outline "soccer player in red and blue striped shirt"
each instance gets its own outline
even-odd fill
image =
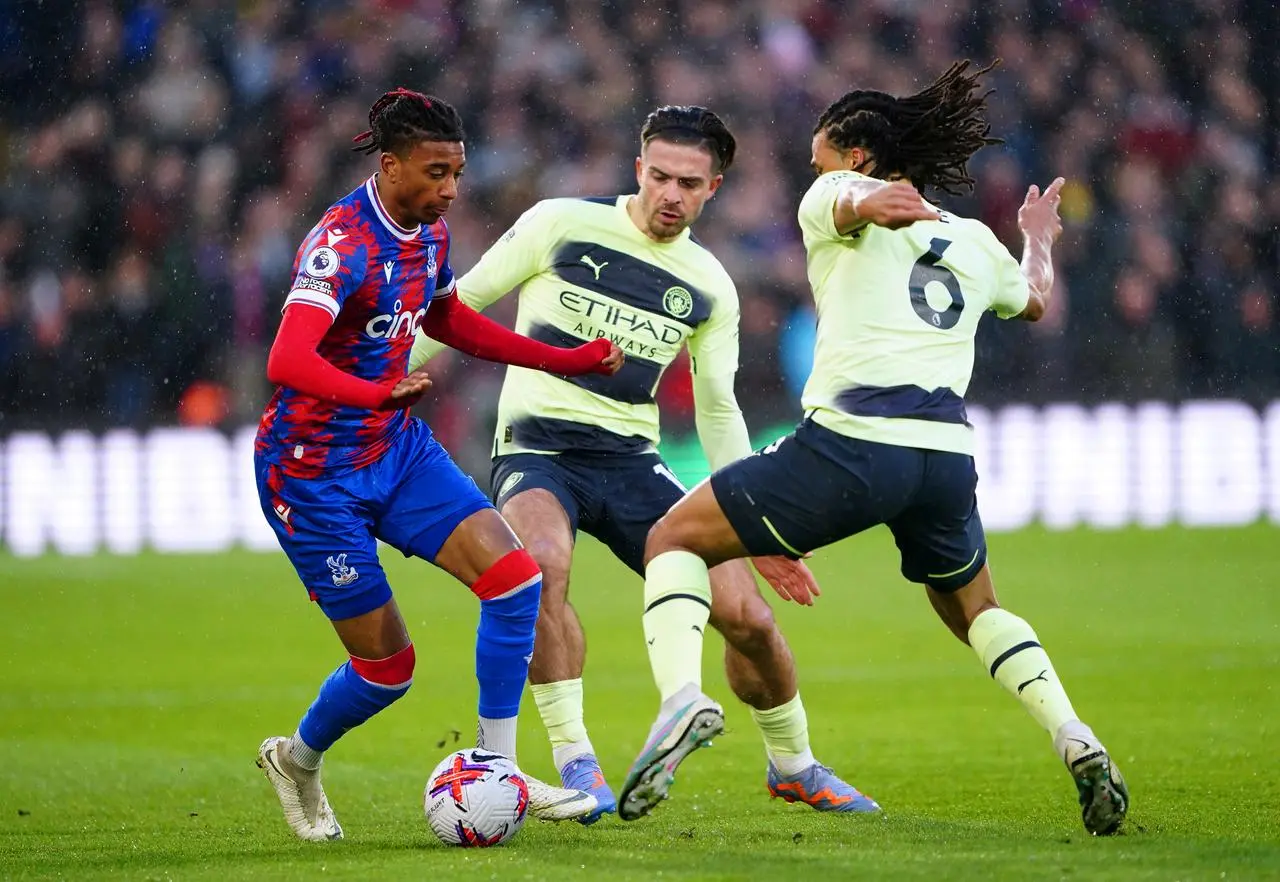
[[[277,389],[262,417],[255,447],[255,469],[263,510],[310,595],[327,615],[350,657],[328,677],[292,737],[270,737],[260,746],[258,762],[275,788],[289,825],[304,840],[338,839],[343,835],[320,785],[321,756],[337,739],[404,695],[412,682],[414,648],[377,555],[377,541],[433,563],[465,583],[482,602],[475,661],[479,690],[478,746],[514,758],[516,718],[533,644],[541,584],[541,571],[485,496],[409,410],[431,386],[425,371],[404,372],[417,329],[472,356],[568,375],[616,372],[623,360],[617,346],[601,339],[569,350],[534,342],[480,316],[455,297],[449,233],[444,217],[456,196],[465,161],[461,120],[455,108],[438,98],[399,88],[382,96],[369,112],[370,130],[357,137],[357,149],[379,154],[379,169],[365,183],[329,208],[301,245],[266,372]],[[530,811],[551,820],[579,817],[595,808],[595,797],[530,780]]]

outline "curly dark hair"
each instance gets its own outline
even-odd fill
[[[677,144],[695,145],[706,149],[714,159],[714,172],[719,175],[729,168],[733,161],[736,150],[736,140],[720,117],[705,107],[668,105],[658,108],[648,115],[641,130],[641,141],[644,146],[655,139]]]
[[[989,91],[978,94],[979,79],[1000,63],[998,59],[986,67],[966,74],[971,62],[956,62],[931,85],[916,94],[900,98],[874,90],[855,90],[844,95],[821,113],[813,133],[824,132],[831,144],[842,151],[860,147],[869,152],[875,161],[874,177],[905,176],[921,189],[932,188],[956,195],[973,189],[973,181],[967,170],[968,160],[983,147],[1004,142],[988,137],[991,128],[983,116]]]
[[[445,100],[401,87],[383,94],[373,105],[368,115],[370,128],[353,139],[357,146],[353,150],[366,153],[387,152],[402,154],[420,141],[464,141],[464,135],[461,118],[457,110]]]

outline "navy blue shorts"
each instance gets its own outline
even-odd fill
[[[972,457],[963,454],[891,445],[849,438],[805,419],[793,434],[715,473],[710,482],[718,503],[751,555],[782,554],[793,558],[883,523],[889,527],[901,554],[901,571],[906,578],[944,592],[957,590],[971,581],[986,562],[986,542],[976,503],[977,477]]]
[[[492,478],[496,504],[500,507],[514,495],[529,489],[543,489],[552,493],[564,509],[574,532],[580,529],[607,545],[617,558],[638,574],[644,573],[644,548],[649,529],[687,492],[657,453],[627,455],[605,454],[579,454],[567,452],[552,455],[534,454],[514,454],[498,457],[493,461]]]
[[[377,540],[382,540],[406,555],[433,561],[445,541],[467,516],[492,505],[473,480],[459,469],[422,421],[414,418],[379,461],[336,477],[294,478],[259,455],[255,456],[255,470],[262,509],[309,594],[331,620],[351,618],[378,608],[391,599],[391,590],[377,555]]]

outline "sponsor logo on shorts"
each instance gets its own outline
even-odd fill
[[[508,476],[501,486],[498,494],[500,497],[508,495],[519,483],[523,478],[525,474],[521,471],[515,471]]]
[[[337,587],[343,587],[352,583],[359,578],[359,572],[352,566],[346,564],[347,553],[327,557],[326,562],[331,572],[333,584]]]

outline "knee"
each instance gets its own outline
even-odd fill
[[[563,603],[572,561],[572,546],[552,537],[537,537],[524,543],[525,549],[532,558],[542,574],[542,602],[544,610]]]
[[[717,617],[716,626],[728,644],[744,654],[751,655],[767,648],[772,644],[777,627],[771,607],[754,591],[752,596],[732,605],[728,615]]]
[[[654,558],[661,554],[676,548],[677,546],[672,540],[674,533],[673,526],[674,522],[669,512],[655,522],[647,533],[644,552],[644,562],[646,566]]]
[[[491,566],[476,580],[471,590],[481,601],[482,615],[496,615],[507,618],[532,618],[536,616],[540,600],[542,573],[532,555],[526,549],[518,549],[508,553]]]

